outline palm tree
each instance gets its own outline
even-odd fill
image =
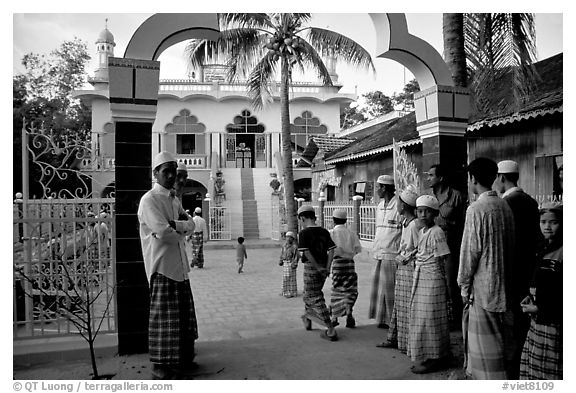
[[[477,112],[485,113],[496,104],[495,99],[501,99],[502,93],[513,94],[514,100],[497,102],[504,105],[501,110],[515,110],[529,95],[538,77],[532,65],[536,57],[534,15],[527,13],[478,13],[476,14],[444,14],[443,21],[444,51],[445,59],[452,72],[454,82],[458,86],[467,86],[471,89],[473,109]],[[468,74],[467,83],[464,76]],[[509,106],[505,102],[513,102]]]
[[[294,185],[291,142],[290,133],[289,92],[294,68],[304,72],[309,69],[315,70],[323,85],[332,86],[332,80],[321,56],[334,56],[360,68],[370,69],[375,72],[371,57],[365,49],[351,39],[332,31],[304,25],[311,20],[311,14],[303,13],[263,13],[251,14],[233,13],[219,15],[221,31],[217,41],[193,40],[186,48],[191,67],[197,68],[203,65],[206,60],[224,58],[229,68],[228,77],[229,81],[246,78],[248,93],[255,109],[261,109],[272,100],[271,83],[280,67],[280,91],[281,125],[284,183],[288,230],[297,231],[296,208],[294,197]]]

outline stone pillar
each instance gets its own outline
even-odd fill
[[[354,226],[353,230],[354,230],[358,237],[360,237],[360,231],[361,225],[360,219],[361,221],[360,212],[360,206],[363,199],[363,197],[359,195],[355,195],[352,199],[353,199],[353,214]]]
[[[324,208],[326,200],[326,198],[324,194],[324,192],[320,192],[320,195],[318,199],[319,205],[319,218],[320,223],[319,223],[321,227],[325,227],[324,222]]]
[[[423,145],[422,170],[427,171],[431,165],[441,163],[452,175],[452,186],[465,192],[467,181],[465,168],[467,164],[467,147],[464,135],[468,124],[469,108],[469,96],[468,89],[457,87],[436,85],[428,89],[414,94],[414,100],[416,112],[417,130],[422,141]]]
[[[108,62],[109,70],[109,83],[110,106],[116,134],[115,141],[116,207],[115,217],[116,239],[116,272],[118,351],[120,355],[148,352],[149,287],[144,268],[139,232],[137,213],[139,201],[143,194],[151,189],[152,181],[151,161],[152,147],[152,128],[156,115],[160,62],[154,61],[114,58],[110,57]]]

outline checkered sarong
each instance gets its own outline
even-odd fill
[[[509,371],[514,354],[513,321],[513,315],[511,311],[505,312],[488,312],[475,303],[470,306],[465,306],[463,316],[464,352],[464,367],[467,375],[475,379],[489,380],[500,379],[508,379]]]
[[[377,260],[372,275],[372,286],[370,295],[369,314],[369,319],[376,319],[377,324],[390,324],[394,303],[394,285],[397,263],[394,256],[390,256],[390,259]]]
[[[409,334],[409,323],[410,301],[413,282],[414,269],[413,262],[403,265],[399,265],[396,272],[396,278],[394,296],[394,307],[387,339],[389,342],[398,342],[398,348],[401,352],[406,353],[408,344]]]
[[[345,259],[335,258],[332,263],[332,286],[330,310],[333,318],[346,316],[349,308],[351,311],[358,297],[358,277],[355,271],[354,259]]]
[[[423,361],[427,359],[439,359],[450,355],[449,307],[446,281],[442,267],[436,263],[431,263],[423,266],[417,264],[414,273],[414,280],[411,295],[409,317],[409,336],[407,354],[414,361]]]
[[[190,237],[192,256],[191,266],[197,266],[202,268],[204,264],[203,245],[203,232],[194,232]]]
[[[198,338],[197,323],[194,306],[194,302],[189,280],[180,282],[172,280],[158,273],[154,273],[151,278],[150,289],[149,341],[150,362],[168,365],[175,365],[185,363],[194,360],[194,341]]]
[[[321,325],[328,327],[331,322],[330,316],[330,312],[326,304],[323,292],[322,290],[326,279],[326,277],[319,273],[308,263],[304,263],[304,288],[303,299],[305,306],[305,316],[312,321]]]
[[[563,379],[563,356],[562,333],[562,326],[559,324],[551,324],[549,325],[539,324],[532,320],[527,338],[523,348],[520,366],[520,379],[555,380],[559,380]]]
[[[282,291],[282,295],[286,297],[297,296],[297,281],[296,268],[292,268],[292,260],[283,260],[283,274]]]

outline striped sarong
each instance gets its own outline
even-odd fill
[[[407,354],[414,361],[423,361],[427,359],[440,359],[450,355],[449,304],[447,287],[443,269],[439,264],[428,264],[424,266],[416,264],[414,275],[414,280],[411,293],[409,317],[409,336]]]
[[[203,245],[203,232],[194,232],[190,237],[192,256],[191,267],[196,266],[202,268],[204,264]]]
[[[283,260],[283,271],[282,292],[282,296],[289,297],[293,297],[297,295],[297,277],[296,273],[297,269],[292,267],[292,260]]]
[[[511,369],[514,354],[513,321],[512,311],[502,312],[488,312],[478,305],[473,304],[464,308],[463,320],[464,348],[465,355],[464,366],[467,375],[475,379],[491,380],[498,379],[507,379]]]
[[[149,345],[150,362],[168,365],[176,365],[191,362],[194,358],[194,341],[198,338],[197,323],[194,306],[194,302],[189,280],[180,282],[172,280],[158,273],[154,273],[151,278],[150,287]]]
[[[551,325],[538,324],[532,319],[530,329],[523,348],[520,365],[520,379],[555,380],[559,380],[563,379],[563,360],[562,327],[560,324],[549,324]]]
[[[390,259],[377,260],[372,275],[372,286],[370,296],[369,312],[368,319],[375,319],[378,324],[390,324],[394,302],[394,286],[397,263],[394,256],[390,255]]]
[[[390,342],[397,342],[398,348],[401,352],[406,353],[407,351],[409,337],[410,309],[410,301],[413,282],[414,269],[413,262],[403,265],[399,265],[396,272],[396,278],[394,296],[394,306],[389,330],[387,340]]]
[[[358,297],[358,277],[355,271],[354,259],[347,259],[335,258],[332,263],[332,286],[330,310],[332,317],[335,318],[345,316],[348,314],[348,310],[352,311],[354,305]]]
[[[326,279],[326,277],[318,272],[308,263],[304,263],[304,288],[303,299],[305,307],[305,317],[316,323],[327,327],[331,324],[330,313],[325,301],[324,295],[322,290]]]

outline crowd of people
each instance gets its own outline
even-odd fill
[[[396,190],[393,176],[383,175],[377,178],[379,201],[376,216],[376,233],[371,252],[375,260],[371,285],[369,314],[379,328],[388,329],[385,339],[376,346],[396,349],[410,357],[414,373],[427,373],[448,367],[452,358],[450,350],[450,331],[462,330],[465,367],[468,376],[475,379],[562,379],[562,205],[541,206],[518,187],[519,167],[514,161],[496,162],[478,157],[467,166],[469,191],[478,197],[468,206],[464,195],[448,185],[445,169],[436,164],[427,171],[431,194],[420,195],[417,189]],[[201,211],[195,211],[195,220],[185,211],[177,197],[178,167],[174,156],[162,151],[153,160],[154,187],[141,198],[138,212],[142,248],[150,292],[149,349],[154,378],[184,377],[194,369],[194,342],[198,336],[194,302],[188,277],[190,269],[184,240],[193,239],[193,266],[203,267],[201,244],[206,238]],[[338,318],[346,318],[346,328],[356,327],[353,310],[358,294],[358,281],[353,258],[362,250],[357,235],[346,226],[346,210],[337,209],[333,212],[334,228],[330,231],[318,225],[313,207],[305,204],[296,212],[301,229],[299,233],[288,232],[278,263],[283,268],[281,296],[296,297],[296,273],[299,259],[303,267],[304,289],[304,313],[301,317],[305,330],[312,330],[312,322],[324,326],[320,338],[338,342]],[[240,237],[237,248],[239,274],[247,254]],[[323,288],[329,276],[332,283],[330,301],[325,301]]]

